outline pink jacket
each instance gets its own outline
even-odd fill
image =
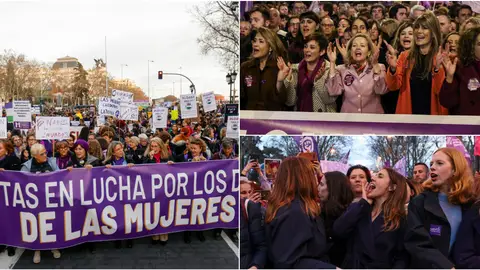
[[[388,89],[385,81],[386,71],[384,64],[380,64],[381,71],[380,74],[374,74],[372,66],[368,65],[359,76],[353,66],[349,65],[350,66],[341,65],[336,67],[337,71],[334,77],[330,77],[326,82],[326,86],[330,95],[333,96],[338,96],[344,93],[343,102],[341,112],[348,113],[376,113],[383,114],[384,112],[381,103],[380,95],[387,93]]]

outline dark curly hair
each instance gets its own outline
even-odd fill
[[[480,33],[480,27],[476,27],[466,31],[460,38],[458,48],[458,56],[460,61],[463,66],[467,66],[472,64],[475,60],[475,46],[476,40],[478,36]]]

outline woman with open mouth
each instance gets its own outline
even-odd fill
[[[320,27],[320,19],[317,14],[312,11],[307,11],[300,15],[300,30],[296,38],[289,46],[288,51],[288,55],[290,62],[296,64],[301,62],[304,57],[304,53],[303,50],[307,41],[305,40],[312,34],[319,31]]]
[[[386,81],[390,91],[400,91],[396,109],[396,114],[448,115],[448,110],[440,104],[439,97],[439,92],[445,77],[445,72],[442,65],[443,58],[447,55],[441,48],[441,36],[439,23],[436,17],[430,13],[425,13],[416,19],[413,25],[414,35],[414,43],[410,50],[402,52],[397,58],[398,53],[390,46],[388,46],[387,60],[389,67],[386,77]]]
[[[304,59],[298,64],[286,64],[282,58],[278,59],[277,63],[279,70],[278,80],[283,82],[287,90],[287,97],[286,106],[294,106],[294,111],[317,112],[336,112],[336,98],[329,95],[325,85],[328,75],[330,63],[323,58],[328,44],[327,38],[323,34],[315,33],[307,37],[304,49]]]
[[[362,184],[362,197],[360,201],[352,203],[344,214],[335,221],[333,228],[334,235],[344,239],[348,239],[346,256],[341,268],[369,269],[376,268],[382,268],[386,269],[397,268],[408,268],[408,254],[404,247],[404,238],[406,226],[406,212],[404,205],[407,198],[407,179],[391,168],[384,168],[376,176],[372,177],[372,181],[367,184]]]
[[[480,26],[467,31],[461,36],[457,48],[457,57],[453,59],[449,58],[444,59],[443,64],[446,74],[446,78],[440,92],[440,101],[442,105],[449,109],[451,115],[480,115]]]
[[[337,49],[332,43],[328,46],[327,53],[330,64],[329,77],[326,84],[330,96],[338,96],[344,93],[341,112],[348,113],[376,113],[383,114],[384,112],[380,100],[380,95],[387,93],[388,89],[385,80],[385,65],[378,63],[379,47],[372,42],[368,34],[357,34],[347,45],[347,58],[345,60],[346,64],[336,67]]]
[[[404,20],[399,26],[394,36],[392,46],[397,53],[401,53],[410,49],[414,41],[413,32],[413,21],[409,20]],[[382,96],[381,99],[382,105],[386,114],[395,114],[397,103],[398,101],[399,91],[390,91]],[[386,44],[386,48],[387,47],[391,45]]]
[[[240,105],[242,110],[258,110],[281,111],[285,109],[286,93],[283,82],[278,82],[277,78],[279,70],[277,66],[277,58],[281,57],[288,62],[287,53],[282,43],[276,33],[266,28],[260,27],[256,32],[255,36],[252,42],[253,52],[249,60],[245,61],[241,66],[240,77]]]
[[[408,214],[407,219],[408,227],[405,237],[405,248],[410,254],[410,268],[415,269],[427,268],[450,269],[460,266],[455,264],[452,258],[452,249],[457,245],[463,245],[462,242],[456,241],[457,232],[459,232],[459,226],[465,214],[470,208],[475,199],[475,195],[473,191],[473,177],[472,172],[464,156],[460,151],[453,148],[440,148],[433,154],[431,163],[430,178],[423,183],[424,191],[411,200],[408,206]]]

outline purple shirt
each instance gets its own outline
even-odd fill
[[[381,70],[380,74],[374,74],[372,67],[369,64],[359,76],[352,65],[347,66],[343,65],[337,66],[335,76],[327,78],[326,86],[330,95],[333,96],[338,96],[344,93],[343,104],[340,112],[351,113],[376,113],[383,114],[384,112],[381,103],[380,95],[387,93],[388,89],[385,80],[386,70],[384,64],[379,64]]]

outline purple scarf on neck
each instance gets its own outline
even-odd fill
[[[307,64],[305,60],[302,60],[299,64],[298,69],[297,94],[297,111],[313,112],[313,101],[312,94],[314,86],[314,80],[316,75],[324,63],[324,59],[321,57],[318,62],[314,70],[311,74],[307,75]]]
[[[66,168],[68,163],[71,159],[71,158],[70,154],[68,154],[64,157],[59,156],[57,159],[57,164],[59,168],[60,169],[64,169]]]

